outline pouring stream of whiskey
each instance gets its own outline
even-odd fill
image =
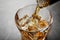
[[[38,15],[38,13],[40,10],[40,9],[49,5],[49,0],[37,0],[37,4],[34,14],[32,16],[36,17],[34,16]],[[42,1],[42,3],[39,2]]]

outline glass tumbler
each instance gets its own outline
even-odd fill
[[[45,27],[36,31],[30,31],[24,30],[27,28],[27,24],[25,29],[24,27],[22,28],[21,29],[22,25],[21,27],[18,20],[23,20],[20,18],[23,18],[26,14],[26,16],[29,15],[27,16],[32,17],[32,15],[34,12],[36,8],[37,4],[30,4],[32,5],[28,5],[24,7],[19,9],[16,13],[15,18],[16,25],[21,34],[21,40],[45,40],[45,38],[46,38],[49,31],[51,27],[50,25],[52,24],[52,15],[50,11],[46,8],[39,9],[41,10],[38,12],[39,17],[40,16],[41,16],[41,20],[43,20],[43,19],[47,21],[48,23],[48,27]],[[25,19],[24,21],[26,21]],[[23,22],[22,21],[22,23],[23,23]],[[32,28],[31,27],[31,29],[32,29]]]

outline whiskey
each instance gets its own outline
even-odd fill
[[[50,0],[35,0],[37,1],[37,5],[34,13],[32,16],[34,16],[34,17],[38,15],[38,11],[39,12],[41,8],[48,6],[50,2]]]

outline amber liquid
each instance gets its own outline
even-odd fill
[[[36,9],[33,15],[31,16],[38,15],[38,13],[40,10],[41,9],[44,7],[45,7],[49,5],[49,0],[44,0],[46,1],[42,0],[41,1],[43,2],[41,3],[40,4],[40,0],[37,0],[37,4]]]
[[[22,39],[20,40],[45,40],[46,36],[47,36],[47,32],[50,30],[48,29],[43,32],[38,31],[36,32],[30,32],[24,31],[19,29],[20,32],[22,36]]]

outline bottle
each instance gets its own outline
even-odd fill
[[[38,5],[41,7],[45,7],[49,5],[51,5],[59,1],[60,0],[36,0]]]

